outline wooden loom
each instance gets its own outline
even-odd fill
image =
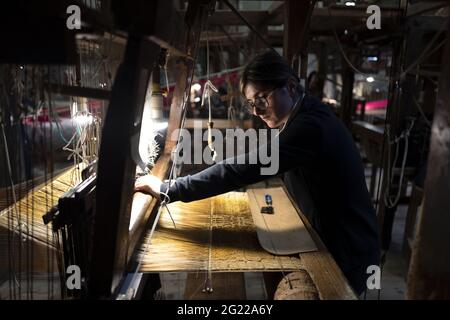
[[[165,39],[162,28],[164,13],[168,5],[160,1],[146,5],[153,16],[145,32],[129,32],[124,60],[118,71],[110,97],[110,103],[104,127],[97,177],[96,210],[91,264],[89,271],[88,298],[115,298],[123,286],[125,273],[134,272],[136,263],[143,257],[139,272],[156,272],[208,270],[212,272],[275,271],[292,271],[307,270],[322,299],[354,298],[354,294],[336,264],[303,216],[303,222],[314,240],[317,251],[305,252],[295,256],[273,256],[260,248],[253,223],[246,193],[236,192],[188,204],[175,203],[169,206],[175,217],[176,230],[171,229],[165,213],[147,253],[146,232],[154,221],[158,206],[157,201],[150,196],[139,193],[133,194],[133,185],[136,165],[132,150],[138,147],[132,143],[139,135],[143,104],[150,74],[160,48],[148,40],[148,34]],[[177,142],[170,139],[172,131],[181,127],[184,92],[188,85],[189,73],[196,51],[202,25],[215,1],[190,1],[186,17],[187,30],[184,46],[185,57],[181,57],[180,70],[172,103],[165,149],[151,172],[163,180],[168,176],[171,164],[170,155]],[[61,176],[49,184],[55,191],[50,202],[55,204],[58,198],[73,185],[67,183],[58,189],[58,185],[65,179]],[[44,250],[55,250],[55,243],[48,236],[47,227],[42,227],[42,239],[35,239]],[[42,225],[41,216],[36,213],[36,226]],[[36,193],[47,193],[45,187]],[[169,256],[178,259],[170,261]],[[130,21],[121,21],[125,25]],[[54,268],[47,265],[42,268]]]
[[[251,198],[255,192],[266,191],[264,186],[251,186],[246,192],[236,191],[210,198],[189,203],[178,202],[168,205],[172,218],[166,210],[161,216],[158,226],[149,246],[145,238],[135,260],[141,260],[140,272],[195,272],[231,273],[254,272],[294,272],[290,278],[295,279],[295,274],[306,275],[298,288],[307,285],[314,287],[320,299],[354,299],[355,295],[334,260],[297,206],[293,203],[279,179],[270,182],[282,190],[283,196],[276,195],[274,203],[284,202],[282,207],[277,205],[276,209],[293,210],[298,214],[305,227],[304,239],[298,248],[302,253],[286,255],[275,255],[268,252],[261,247],[251,208],[254,204]],[[225,284],[217,283],[213,287],[217,286],[224,291],[212,297],[213,299],[228,297],[224,292],[234,291]],[[278,293],[278,297],[291,295],[296,290],[291,288]],[[219,276],[222,281],[233,283],[233,277]],[[194,297],[200,299],[208,298],[208,296],[195,294]],[[313,244],[308,241],[309,234],[313,238]],[[269,237],[277,237],[277,232],[273,232]],[[297,293],[296,297],[306,297]],[[197,283],[204,279],[200,277]]]
[[[49,210],[58,203],[58,199],[77,184],[80,180],[81,168],[77,167],[70,167],[54,177],[49,182],[38,185],[15,203],[0,212],[0,246],[0,274],[6,274],[13,269],[17,271],[18,275],[26,284],[27,289],[32,287],[31,282],[38,278],[44,278],[47,282],[54,278],[58,281],[59,268],[57,262],[58,256],[62,253],[58,248],[58,241],[53,233],[50,225],[45,225],[42,218]],[[25,290],[18,290],[19,299],[25,298],[28,293],[33,298],[33,293]],[[0,295],[6,297],[7,284],[0,288]],[[43,294],[37,298],[43,298],[47,295]],[[21,230],[13,226],[22,226]],[[57,283],[54,288],[60,288]]]
[[[156,207],[156,201],[150,197],[139,194],[135,195],[133,221],[130,221],[136,163],[136,153],[140,130],[143,106],[151,73],[160,54],[161,48],[170,49],[171,55],[179,59],[179,72],[176,89],[172,101],[173,106],[169,123],[169,134],[180,127],[184,94],[193,60],[196,55],[200,34],[208,13],[214,6],[214,1],[191,1],[185,20],[186,29],[181,51],[169,44],[176,24],[180,25],[175,13],[176,7],[172,1],[138,1],[131,6],[119,1],[105,1],[103,15],[110,7],[114,17],[114,23],[109,15],[101,16],[83,7],[83,12],[94,13],[88,16],[88,24],[101,32],[113,30],[126,39],[125,55],[114,80],[114,85],[111,91],[101,96],[110,100],[108,111],[104,124],[97,175],[96,192],[96,210],[92,246],[92,258],[89,269],[81,271],[89,278],[88,293],[90,298],[109,298],[116,295],[122,282],[126,267],[152,212]],[[10,241],[19,253],[1,260],[5,265],[5,273],[9,270],[16,278],[15,269],[11,263],[26,264],[29,272],[43,270],[52,273],[57,270],[54,258],[45,259],[42,252],[48,251],[47,257],[57,255],[56,243],[49,226],[43,226],[42,215],[58,203],[58,198],[75,184],[65,182],[65,177],[58,177],[39,189],[35,189],[25,196],[23,201],[19,201],[3,211],[4,217],[1,222],[7,231],[4,238],[15,237]],[[167,139],[166,148],[152,172],[162,178],[167,177],[170,166],[170,152],[176,142]],[[31,231],[23,228],[15,232],[15,223],[22,225],[22,221],[32,224]],[[16,233],[30,240],[25,249],[20,239],[15,243]],[[73,87],[73,92],[83,95],[92,91]],[[39,57],[39,63],[53,62],[62,57],[53,57],[49,60]],[[62,5],[54,10],[59,15],[58,9],[66,8]],[[74,33],[69,33],[68,38],[74,39]],[[2,247],[8,252],[10,248]],[[21,260],[22,254],[27,256]],[[142,18],[142,12],[147,14]]]
[[[146,240],[140,250],[139,259],[143,258],[140,272],[209,271],[217,272],[272,271],[291,271],[300,269],[301,265],[297,256],[276,256],[269,253],[262,248],[258,241],[256,230],[248,204],[249,199],[245,192],[231,192],[226,194],[190,203],[174,203],[169,205],[169,209],[175,224],[172,221],[167,210],[162,215],[150,246],[145,247]]]

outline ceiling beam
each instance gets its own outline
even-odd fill
[[[260,24],[262,21],[268,25],[282,25],[284,22],[284,17],[283,6],[281,5],[270,11],[268,10],[239,10],[239,13],[244,16],[247,22],[255,26]],[[366,11],[366,8],[358,7],[353,8],[338,6],[334,6],[330,9],[331,15],[331,19],[340,21],[343,20],[355,20],[363,23],[369,15]],[[228,25],[246,25],[243,21],[231,11],[225,10],[216,10],[209,19],[209,25],[220,25],[224,26]],[[398,8],[387,7],[382,9],[382,21],[384,20],[397,18],[401,12]],[[314,8],[312,19],[330,19],[330,15],[327,8]]]
[[[259,29],[258,31],[256,27],[255,29],[255,24],[253,24],[247,20],[248,19],[227,0],[222,0],[223,3],[229,7],[229,8],[232,12],[244,25],[248,27],[259,40],[264,43],[267,47],[272,49],[271,46],[264,37],[264,36],[260,34]]]
[[[421,2],[414,4],[409,5],[407,11],[407,18],[411,17],[439,9],[450,5],[450,1],[429,1],[425,2]]]
[[[302,53],[306,50],[306,44],[308,39],[309,25],[315,2],[311,0],[286,0],[285,10],[284,35],[284,42],[283,51],[285,59],[292,65],[294,59],[298,60],[298,55]]]

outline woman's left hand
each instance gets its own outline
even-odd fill
[[[149,194],[155,197],[159,200],[161,200],[160,194],[160,190],[162,182],[160,179],[153,175],[149,174],[141,177],[136,180],[134,190],[148,194]]]

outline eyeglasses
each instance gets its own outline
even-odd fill
[[[279,89],[280,88],[276,88],[274,89],[268,93],[261,96],[257,96],[254,101],[248,100],[247,99],[244,103],[244,107],[249,111],[247,112],[252,113],[255,107],[260,112],[267,110],[267,109],[269,105],[268,99],[275,91]]]

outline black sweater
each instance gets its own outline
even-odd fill
[[[365,289],[367,276],[366,271],[368,265],[378,265],[380,252],[377,220],[365,180],[364,171],[359,153],[350,134],[344,125],[331,111],[328,107],[312,97],[306,96],[301,105],[293,113],[284,129],[279,136],[279,174],[284,174],[284,181],[289,192],[317,232],[355,290],[359,294]],[[171,201],[182,201],[187,202],[201,199],[234,190],[271,177],[260,174],[260,164],[231,164],[225,160],[193,175],[177,178],[168,192]],[[167,191],[168,186],[167,182],[161,186],[161,191]]]

